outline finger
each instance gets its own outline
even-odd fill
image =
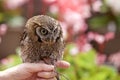
[[[36,75],[39,77],[44,78],[48,78],[46,79],[52,78],[56,76],[56,73],[54,72],[40,72]]]
[[[49,65],[42,63],[23,63],[20,67],[20,69],[23,69],[21,70],[25,69],[25,71],[32,72],[46,71],[50,71],[54,70],[54,66],[53,65]]]
[[[70,67],[70,63],[69,63],[65,61],[60,60],[62,61],[57,61],[56,64],[57,67],[64,68],[69,68]]]

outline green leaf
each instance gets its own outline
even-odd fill
[[[120,15],[116,15],[118,16],[115,16],[115,20],[118,28],[120,31]]]
[[[91,29],[96,29],[107,26],[107,25],[110,20],[109,16],[105,15],[99,15],[101,16],[96,16],[91,18],[88,22],[88,26],[89,25]]]
[[[106,0],[102,0],[102,6],[99,8],[101,8],[101,12],[104,13],[106,13],[110,11],[110,9],[106,3]]]

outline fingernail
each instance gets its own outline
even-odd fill
[[[53,67],[55,66],[51,65],[50,64],[51,68],[55,68]]]

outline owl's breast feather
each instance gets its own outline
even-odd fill
[[[49,63],[48,61],[54,62],[62,58],[63,54],[62,55],[63,50],[62,49],[62,45],[58,44],[58,43],[50,45],[46,44],[41,43],[43,44],[37,43],[30,43],[22,48],[24,48],[23,51],[24,49],[23,54],[25,54],[25,56],[23,55],[25,57],[23,61],[26,62],[39,62],[43,60],[45,60]]]

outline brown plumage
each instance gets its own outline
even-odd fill
[[[29,19],[26,24],[24,32],[21,38],[21,53],[20,55],[23,61],[24,62],[37,63],[41,61],[47,64],[50,64],[55,65],[55,62],[58,60],[62,59],[64,47],[63,36],[62,30],[60,25],[59,22],[52,18],[48,16],[44,15],[37,15],[39,16],[35,16]],[[59,78],[56,79],[59,80]]]

